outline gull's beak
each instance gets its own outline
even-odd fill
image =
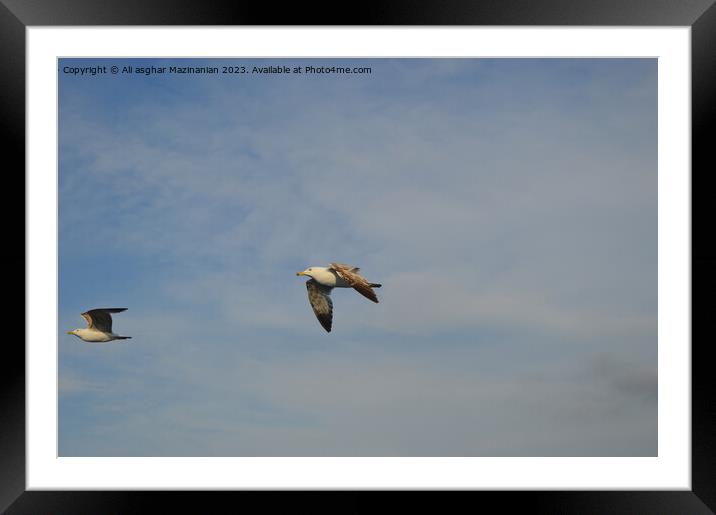
[[[303,272],[297,272],[296,275],[298,276],[302,276],[307,275]]]
[[[68,331],[67,334],[74,334],[73,331]]]

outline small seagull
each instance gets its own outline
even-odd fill
[[[88,327],[73,330],[66,334],[72,334],[87,342],[95,342],[93,343],[108,342],[114,340],[130,339],[130,336],[120,336],[112,332],[112,320],[111,313],[119,313],[127,310],[127,308],[100,308],[88,310],[80,315],[87,321]]]
[[[379,302],[372,288],[379,288],[382,284],[371,283],[358,273],[360,268],[338,263],[331,263],[329,267],[311,267],[295,275],[300,276],[308,276],[312,278],[306,282],[309,301],[318,320],[327,332],[332,331],[333,305],[330,295],[333,288],[353,288],[361,294],[375,303]]]

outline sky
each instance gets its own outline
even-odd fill
[[[653,59],[206,59],[60,59],[58,68],[59,90],[59,455],[64,456],[655,456],[657,452],[657,61]],[[347,289],[335,289],[333,332],[325,333],[310,309],[301,270],[334,262],[355,264],[371,282],[381,283],[378,305]],[[370,66],[371,74],[69,74],[63,67],[123,66],[307,66]],[[79,313],[95,307],[128,307],[114,318],[114,331],[133,339],[104,345],[87,344],[65,332],[85,325]]]

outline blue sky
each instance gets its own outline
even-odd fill
[[[62,59],[62,66],[277,65],[371,66],[371,75],[59,75],[59,450],[61,456],[649,456],[657,453],[657,62],[651,59],[128,60]],[[335,261],[356,264],[370,280],[382,283],[377,306],[349,289],[334,291],[334,330],[325,334],[312,313],[299,270]],[[123,344],[89,345],[64,332],[84,324],[79,314],[92,307],[129,307],[115,318],[115,332],[134,337]]]

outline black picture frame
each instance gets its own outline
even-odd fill
[[[6,237],[10,239],[1,258],[5,271],[25,269],[25,228],[13,222],[18,209],[24,209],[25,129],[25,29],[32,26],[93,25],[426,25],[691,26],[692,120],[692,485],[691,491],[540,491],[462,492],[426,497],[424,492],[414,492],[409,501],[442,512],[450,505],[498,503],[502,509],[521,508],[530,513],[712,513],[716,512],[716,399],[710,378],[709,339],[696,337],[698,328],[704,327],[714,303],[706,297],[716,284],[716,254],[712,238],[695,236],[707,228],[709,208],[705,183],[708,171],[716,169],[710,147],[716,110],[716,0],[579,0],[401,1],[343,4],[343,14],[335,9],[336,4],[315,3],[277,6],[227,1],[203,2],[196,0],[53,0],[0,0],[0,67],[3,79],[0,109],[4,163],[13,162],[5,168],[6,189],[23,202],[22,207],[4,201]],[[3,345],[0,402],[0,510],[9,514],[40,513],[64,514],[149,512],[148,505],[160,502],[163,512],[185,511],[208,512],[228,502],[236,507],[255,500],[271,508],[277,500],[276,492],[25,491],[25,350],[18,337],[7,338]],[[353,491],[328,493],[306,492],[284,492],[277,499],[294,509],[315,511],[323,507],[334,513],[373,511],[384,505],[385,493]],[[13,299],[5,308],[9,327],[17,327],[25,304]],[[22,284],[23,300],[25,296],[24,277],[7,271],[8,278]]]

